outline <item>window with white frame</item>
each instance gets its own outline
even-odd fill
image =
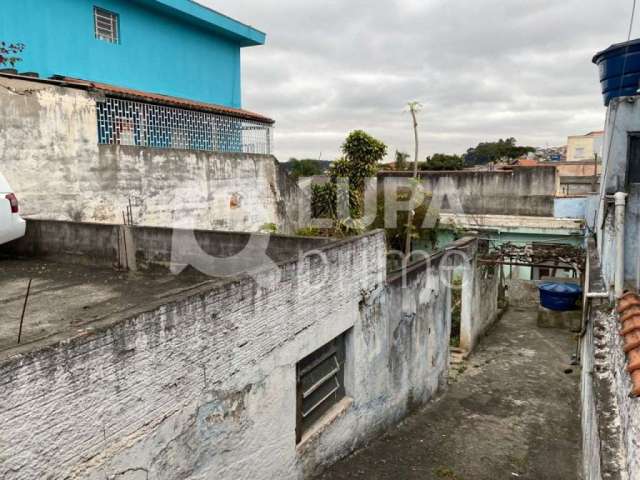
[[[94,7],[94,17],[95,35],[97,39],[103,40],[112,43],[119,43],[119,15],[104,9],[98,7]]]

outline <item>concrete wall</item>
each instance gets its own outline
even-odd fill
[[[553,162],[553,165],[557,168],[558,172],[561,177],[592,177],[596,168],[592,159],[591,161],[582,161],[560,162]],[[603,166],[601,162],[597,166],[597,174],[600,175],[603,170]],[[601,161],[602,156],[599,154]]]
[[[471,262],[468,268],[463,271],[463,279],[460,337],[460,347],[468,352],[473,351],[480,339],[500,316],[499,300],[500,288],[500,267],[486,265],[482,266],[477,263],[477,250],[469,255]]]
[[[295,257],[304,252],[325,246],[333,242],[330,238],[318,237],[302,237],[272,234],[252,234],[248,233],[200,230],[193,231],[158,227],[127,227],[119,225],[83,223],[49,220],[28,219],[27,224],[26,235],[16,241],[0,246],[0,254],[14,256],[46,258],[58,262],[79,263],[106,267],[125,266],[123,238],[126,238],[129,258],[132,267],[134,262],[138,269],[166,267],[171,263],[173,251],[192,235],[203,254],[219,257],[229,257],[243,251],[243,255],[265,253],[268,258],[277,263]],[[245,249],[251,242],[263,248],[263,252],[249,252]]]
[[[327,262],[308,257],[280,264],[281,280],[269,282],[272,272],[259,273],[267,281],[238,280],[218,287],[205,286],[195,293],[179,294],[155,310],[128,315],[67,340],[2,355],[0,397],[4,399],[0,406],[0,477],[8,480],[44,478],[131,480],[176,479],[298,479],[307,477],[358,447],[426,401],[446,385],[450,323],[450,293],[440,278],[450,279],[449,260],[441,253],[409,268],[405,275],[386,277],[384,238],[380,231],[320,248]],[[296,362],[344,332],[347,336],[345,382],[348,398],[327,414],[301,445],[295,445]]]
[[[554,199],[554,218],[563,218],[584,219],[586,215],[587,204],[588,202],[588,197],[559,197]]]
[[[600,187],[600,182],[599,177],[594,184],[592,180],[593,177],[568,176],[560,178],[560,190],[557,194],[562,196],[583,195],[593,194],[594,192],[598,192]]]
[[[584,219],[588,229],[595,232],[597,229],[597,219],[599,203],[599,194],[593,194],[588,196],[570,197],[557,197],[554,201],[554,218],[563,218]]]
[[[604,156],[603,160],[605,172],[601,188],[600,196],[605,199],[605,209],[599,209],[598,226],[604,225],[600,234],[598,242],[605,279],[609,284],[613,283],[613,278],[615,267],[615,243],[614,210],[613,202],[605,197],[619,191],[628,193],[625,220],[625,280],[634,283],[638,272],[637,257],[640,246],[640,184],[627,184],[626,173],[627,175],[629,132],[640,132],[640,97],[624,97],[613,99],[608,107],[606,123]]]
[[[229,154],[123,146],[98,145],[96,99],[87,92],[40,83],[0,78],[0,169],[20,198],[23,215],[51,219],[109,223],[123,223],[123,213],[131,200],[135,224],[155,226],[182,226],[205,229],[256,231],[266,224],[274,223],[281,232],[289,233],[295,229],[298,188],[272,156],[249,154]]]
[[[539,167],[516,167],[511,171],[465,171],[443,172],[419,172],[425,191],[432,193],[440,186],[453,185],[452,191],[459,197],[464,214],[497,214],[504,215],[553,216],[553,199],[558,190],[559,180],[556,169],[551,166],[541,166]],[[389,185],[400,184],[406,185],[407,179],[412,176],[410,172],[381,172],[379,178]],[[448,212],[452,211],[450,204],[444,203],[443,211]]]
[[[584,320],[584,335],[581,339],[580,360],[581,364],[582,477],[586,480],[618,480],[638,478],[636,447],[640,432],[637,420],[633,421],[632,417],[638,418],[638,406],[636,400],[628,398],[628,374],[623,370],[625,362],[616,316],[611,313],[611,307],[606,300],[593,299],[586,310]],[[589,239],[586,274],[590,292],[606,292],[606,286],[594,241]]]
[[[637,452],[640,444],[640,405],[637,398],[630,397],[632,386],[630,377],[626,370],[627,360],[623,350],[623,341],[619,334],[619,322],[618,315],[611,314],[609,310],[594,313],[594,326],[599,328],[598,333],[604,336],[601,346],[596,348],[594,355],[597,364],[601,365],[600,370],[606,377],[607,396],[612,393],[613,399],[608,401],[609,405],[603,402],[596,403],[599,421],[605,422],[608,417],[613,417],[614,424],[612,427],[615,437],[605,443],[601,438],[602,448],[608,448],[612,451],[606,455],[601,451],[601,455],[604,459],[613,461],[620,466],[624,477],[635,480],[640,479],[640,457]],[[621,438],[620,446],[617,442]]]
[[[637,97],[621,97],[612,100],[608,108],[605,126],[605,140],[603,160],[603,169],[606,174],[603,182],[606,193],[611,194],[624,188],[626,181],[626,174],[628,155],[628,132],[637,132],[640,128],[640,105]]]

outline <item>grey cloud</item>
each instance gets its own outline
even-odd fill
[[[433,152],[461,152],[481,141],[513,135],[523,143],[538,145],[563,143],[569,135],[601,128],[605,119],[595,66],[590,63],[594,52],[626,39],[631,3],[622,1],[582,0],[335,0],[325,1],[261,0],[200,0],[210,6],[268,33],[267,45],[243,50],[243,106],[276,118],[276,153],[282,161],[291,156],[335,158],[348,131],[360,127],[381,138],[393,149],[413,151],[409,117],[405,110],[406,101],[419,100],[425,105],[420,120],[423,156]]]

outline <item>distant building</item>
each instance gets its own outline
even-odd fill
[[[518,159],[513,163],[518,166],[533,167],[538,166],[539,163],[538,160],[525,156]]]
[[[40,218],[106,223],[124,221],[123,212],[128,211],[129,221],[150,226],[174,225],[178,206],[188,208],[178,216],[192,220],[193,228],[255,231],[267,224],[274,224],[282,233],[296,230],[279,205],[294,201],[297,186],[291,182],[271,155],[274,120],[241,108],[240,49],[265,43],[265,34],[190,0],[48,0],[4,2],[0,23],[0,41],[26,45],[15,68],[0,70],[0,166],[22,200],[23,213]],[[189,200],[175,200],[181,195]]]
[[[272,150],[272,130],[274,121],[264,116],[241,109],[241,48],[264,44],[266,37],[264,33],[190,0],[149,0],[141,1],[107,0],[95,3],[84,0],[27,0],[4,4],[0,24],[0,41],[25,45],[15,69],[1,69],[0,76],[16,80],[38,79],[44,84],[83,89],[96,94],[98,144],[234,153],[270,154]]]
[[[564,146],[554,147],[540,147],[536,149],[535,156],[543,161],[553,161],[551,162],[565,161],[567,153],[567,147],[565,144]]]
[[[599,158],[602,158],[602,148],[604,135],[604,131],[595,131],[587,134],[568,137],[567,150],[567,161],[582,161],[594,159],[594,155],[597,154]]]

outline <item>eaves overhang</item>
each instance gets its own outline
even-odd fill
[[[242,47],[262,45],[266,42],[266,34],[263,32],[192,0],[134,0],[134,1],[147,7],[164,13],[171,16],[176,17],[205,29],[210,30],[222,36],[238,43]]]

